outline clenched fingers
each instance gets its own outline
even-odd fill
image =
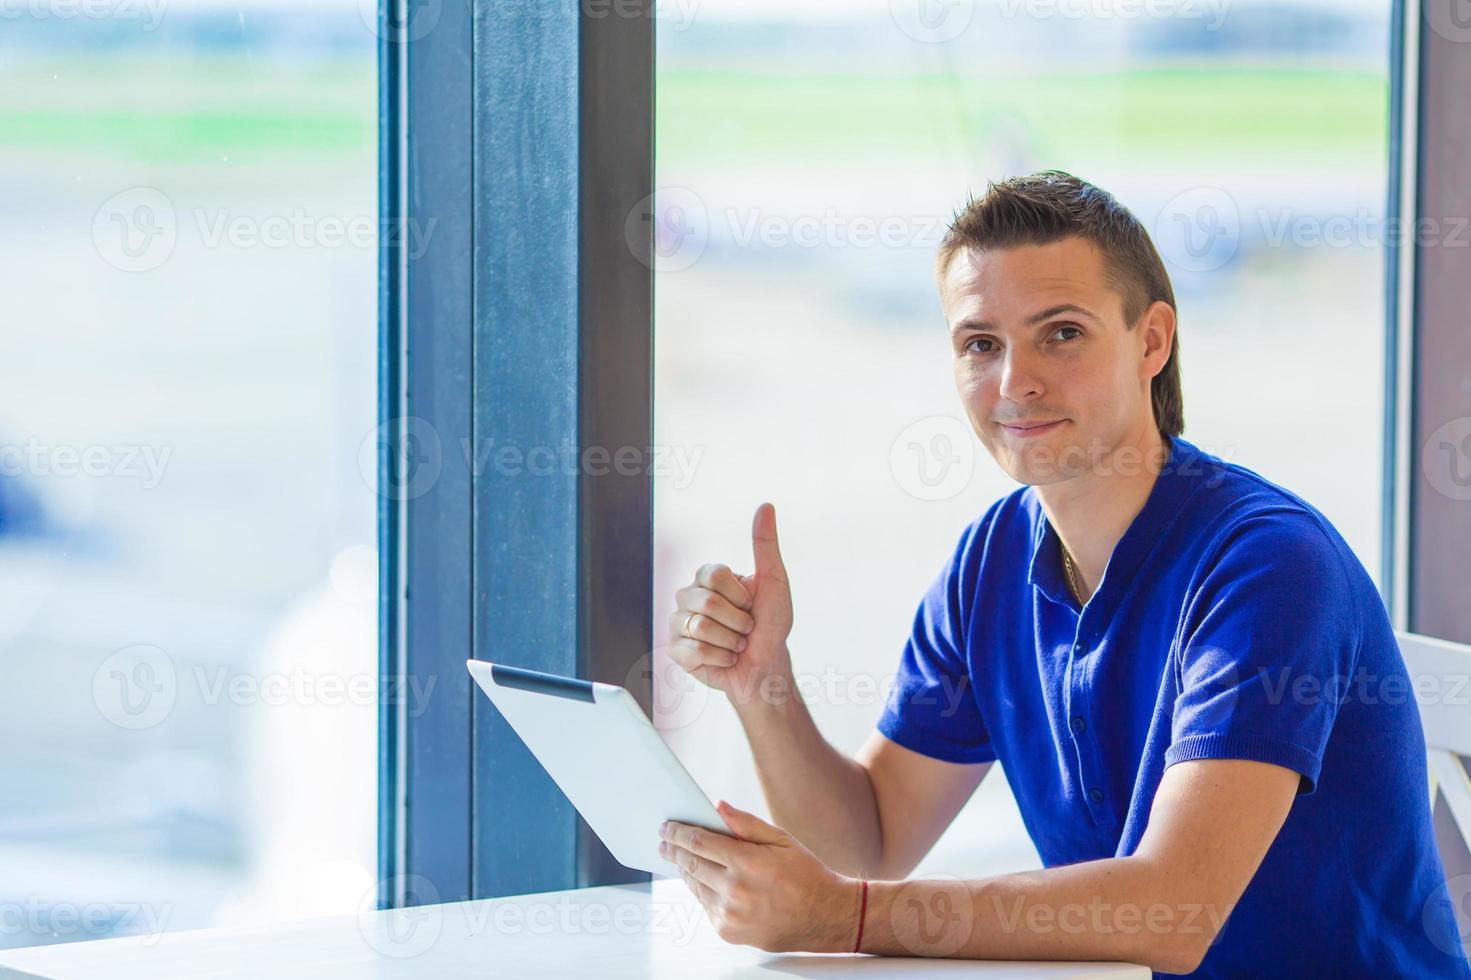
[[[667,649],[670,658],[678,665],[687,671],[693,672],[702,666],[725,667],[733,666],[737,662],[738,654],[729,650],[704,643],[700,641],[686,638],[673,642]]]
[[[737,634],[749,633],[756,623],[750,614],[734,605],[722,595],[698,585],[692,585],[680,590],[676,594],[677,612],[682,614],[680,622],[691,612]]]
[[[726,565],[718,563],[710,563],[703,566],[697,571],[694,584],[719,594],[740,610],[748,610],[754,598],[738,576]]]

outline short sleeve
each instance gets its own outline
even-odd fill
[[[1299,794],[1314,791],[1327,741],[1356,662],[1359,641],[1355,599],[1336,544],[1309,513],[1284,512],[1252,516],[1231,530],[1187,606],[1175,669],[1178,688],[1165,767],[1181,761],[1210,758],[1246,759],[1279,765],[1300,773]]]
[[[946,762],[973,763],[992,761],[996,758],[972,688],[965,634],[966,612],[971,602],[967,587],[974,587],[974,566],[978,565],[977,525],[973,523],[920,601],[894,681],[876,727],[893,742],[911,750]]]

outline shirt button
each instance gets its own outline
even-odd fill
[[[1088,797],[1090,801],[1096,804],[1101,803],[1103,799],[1103,794],[1101,790],[1097,788],[1094,788],[1088,791]]]
[[[1072,716],[1070,723],[1071,729],[1074,734],[1080,734],[1086,729],[1086,721],[1080,716]]]

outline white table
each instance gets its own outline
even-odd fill
[[[537,977],[661,978],[834,977],[894,978],[968,976],[1038,980],[1150,980],[1147,968],[1120,963],[1023,963],[812,954],[775,954],[722,942],[684,884],[676,879],[657,879],[651,883],[604,887],[309,920],[276,926],[245,929],[211,929],[74,943],[0,952],[0,980],[165,980],[171,978],[271,977],[280,980]]]

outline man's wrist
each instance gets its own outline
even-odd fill
[[[727,697],[743,721],[786,715],[795,707],[801,704],[801,696],[798,690],[793,672],[788,668],[726,691]]]
[[[811,952],[838,953],[853,953],[859,940],[861,924],[864,914],[867,886],[863,879],[837,874],[829,898],[820,914],[820,919],[826,925]]]

